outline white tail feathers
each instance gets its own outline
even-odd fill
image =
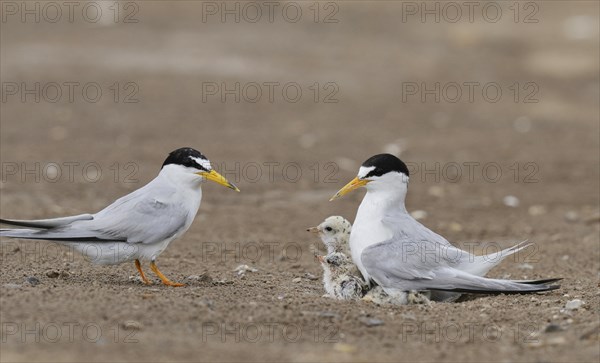
[[[466,263],[460,265],[459,269],[477,276],[485,276],[492,268],[496,266],[506,258],[527,248],[533,244],[528,242],[528,240],[524,240],[516,245],[500,251],[478,256],[475,257],[474,261],[465,261]]]

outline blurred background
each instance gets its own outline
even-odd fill
[[[317,275],[321,272],[309,252],[310,239],[303,231],[333,213],[352,219],[363,193],[354,193],[332,204],[326,200],[355,175],[361,163],[375,153],[390,152],[409,163],[412,174],[407,208],[425,224],[457,243],[475,240],[510,241],[528,239],[541,243],[538,263],[522,269],[503,265],[514,277],[560,275],[588,291],[597,291],[600,169],[599,3],[591,1],[455,2],[350,1],[245,2],[159,1],[23,2],[1,1],[0,70],[2,101],[0,105],[1,213],[2,218],[39,218],[95,211],[154,178],[168,152],[186,145],[200,150],[243,191],[239,194],[211,185],[206,187],[200,214],[189,233],[164,253],[164,273],[182,277],[206,271],[229,278],[238,261],[178,264],[178,257],[200,261],[199,242],[296,241],[305,251],[299,265],[263,260],[255,265],[276,275],[266,285],[285,286],[301,271]],[[152,343],[141,356],[132,356],[122,345],[109,352],[94,347],[97,359],[174,357],[179,359],[238,360],[250,359],[339,360],[357,359],[398,360],[397,330],[391,322],[372,335],[359,324],[342,326],[346,347],[270,344],[258,351],[229,344],[204,347],[206,356],[197,357],[193,345],[200,338],[174,333],[181,345],[169,356],[158,342],[170,337],[141,332]],[[294,302],[273,301],[260,281],[254,285],[239,283],[234,291],[212,288],[217,307],[212,319],[246,316],[248,309],[294,321],[285,309],[304,309],[313,302],[323,311],[319,280],[287,293]],[[572,324],[584,324],[565,332],[565,343],[579,344],[578,352],[562,352],[559,345],[532,351],[511,343],[475,348],[459,360],[477,359],[478,349],[533,358],[586,359],[598,349],[577,335],[599,319],[597,306]],[[99,288],[110,296],[112,279],[126,278],[132,266],[105,269],[77,264],[78,281],[61,281],[58,292],[87,301],[74,287],[107,272],[111,276]],[[112,313],[92,302],[73,318],[71,309],[53,300],[55,315],[44,313],[35,319],[113,319]],[[20,321],[38,305],[7,308],[28,296],[34,302],[40,291],[12,292],[1,299],[3,320]],[[4,255],[3,283],[12,283],[44,269],[36,264],[20,264]],[[423,352],[421,343],[402,347],[408,360],[442,359],[441,351]],[[9,360],[40,359],[42,350],[11,344]],[[227,301],[240,291],[260,307],[243,308]],[[147,327],[169,308],[162,306],[137,318]],[[172,319],[150,329],[167,329],[180,318],[170,314]],[[343,305],[349,319],[362,308]],[[554,320],[550,312],[539,312],[539,321]],[[92,349],[82,343],[72,350],[89,353]],[[68,360],[68,354],[56,350],[57,358]],[[494,315],[503,322],[519,318]],[[159,293],[164,304],[172,295]],[[153,304],[134,300],[133,305]]]

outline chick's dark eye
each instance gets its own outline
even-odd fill
[[[328,231],[332,231],[332,228],[330,227],[326,227],[325,230]]]

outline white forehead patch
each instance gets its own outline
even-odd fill
[[[366,177],[366,175],[370,172],[375,169],[375,166],[366,167],[362,166],[361,166],[357,175],[359,179]]]
[[[190,158],[207,170],[212,170],[212,168],[209,160],[197,157],[190,156]]]

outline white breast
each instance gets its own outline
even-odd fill
[[[350,247],[353,260],[367,282],[369,281],[369,275],[363,266],[361,256],[364,249],[374,244],[382,242],[392,237],[394,233],[386,226],[382,222],[386,208],[383,208],[370,197],[368,192],[358,209],[355,221],[353,225],[350,237]]]

